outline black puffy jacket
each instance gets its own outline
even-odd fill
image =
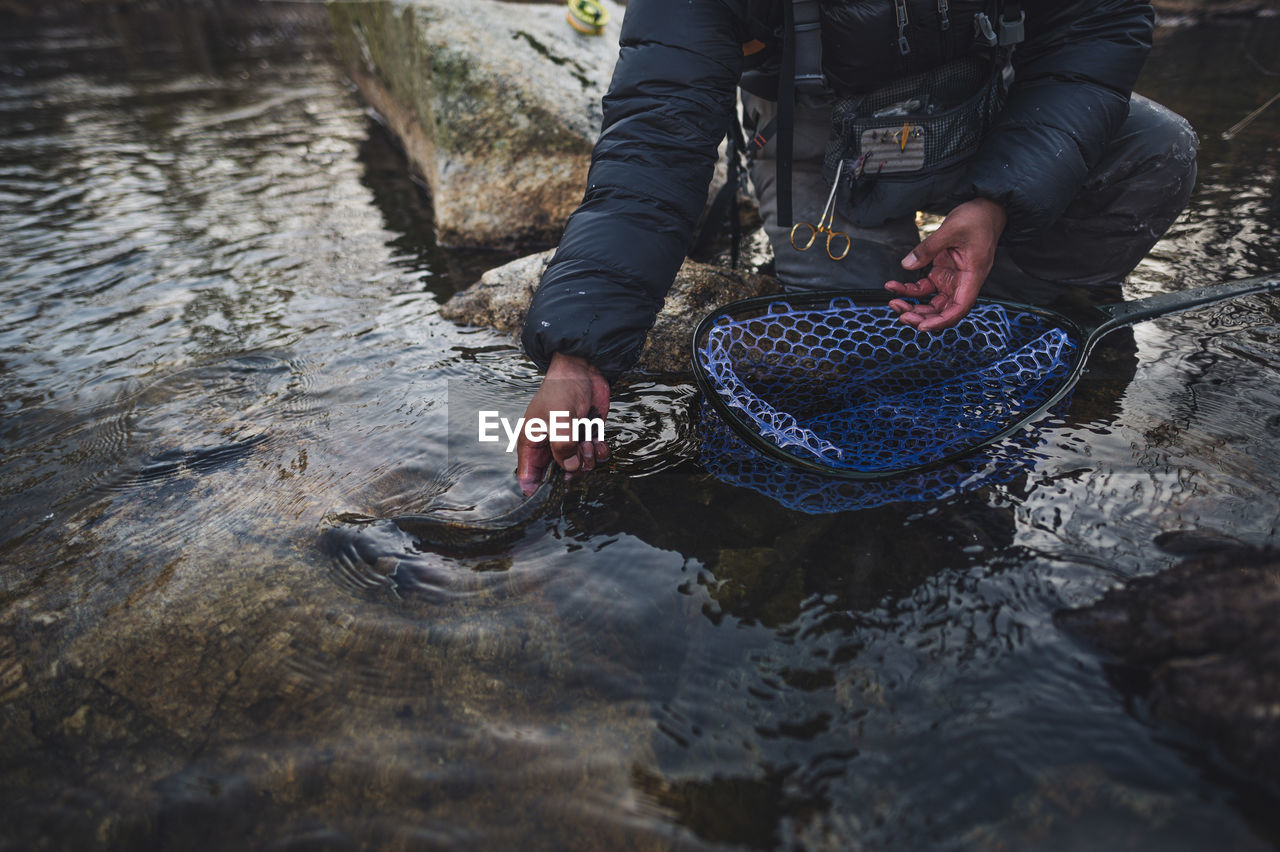
[[[604,106],[603,128],[594,150],[584,201],[569,219],[558,249],[533,300],[522,337],[526,352],[544,370],[555,351],[586,358],[611,380],[633,364],[689,246],[736,97],[746,43],[766,32],[748,12],[749,0],[630,0],[623,25],[619,58]],[[970,164],[964,197],[986,197],[1001,203],[1010,214],[1004,241],[1023,242],[1057,220],[1126,116],[1129,95],[1151,44],[1153,14],[1149,3],[1132,0],[1024,0],[1026,39],[1014,52],[1015,81],[1004,108]],[[980,0],[907,0],[911,53],[901,55],[895,0],[822,0],[823,62],[828,79],[842,88],[866,91],[900,75],[932,68],[972,48],[972,16],[988,5]],[[946,7],[952,24],[944,33],[937,14]]]

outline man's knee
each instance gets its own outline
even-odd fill
[[[1095,285],[1118,282],[1133,269],[1172,224],[1188,203],[1195,181],[1198,138],[1185,118],[1140,95],[1133,95],[1127,119],[1061,219],[1031,243],[1011,248],[1009,254],[1023,272],[1046,280],[1083,285]]]
[[[1194,161],[1198,147],[1198,135],[1186,119],[1163,106],[1141,95],[1135,94],[1131,98],[1129,115],[1122,128],[1122,133],[1127,131],[1145,144],[1145,152],[1151,159],[1160,160],[1174,159],[1183,162]]]
[[[1178,114],[1143,96],[1133,94],[1126,120],[1099,165],[1086,183],[1086,190],[1092,186],[1124,205],[1124,198],[1133,201],[1144,198],[1164,208],[1160,210],[1134,211],[1150,215],[1162,213],[1171,221],[1187,202],[1195,180],[1198,137],[1189,122]]]

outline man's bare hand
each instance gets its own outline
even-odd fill
[[[921,331],[936,331],[951,327],[961,320],[973,306],[994,262],[997,243],[1008,219],[1003,207],[991,200],[978,198],[961,204],[950,212],[938,229],[917,246],[901,263],[906,270],[917,270],[933,264],[928,275],[911,284],[891,280],[884,285],[887,290],[897,295],[918,298],[932,295],[928,302],[912,304],[902,299],[892,300],[889,304],[898,314],[901,321]]]
[[[543,382],[524,413],[526,422],[533,418],[549,421],[553,412],[568,412],[569,418],[607,417],[610,397],[609,384],[600,372],[583,359],[558,353],[553,357]],[[569,474],[591,470],[610,455],[605,441],[529,441],[522,429],[517,445],[517,478],[525,495],[531,494],[537,487],[553,460]]]

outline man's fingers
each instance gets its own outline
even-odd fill
[[[943,330],[951,327],[958,323],[968,312],[970,307],[959,303],[954,303],[935,315],[928,317],[917,328],[921,331],[932,331]]]
[[[956,324],[964,315],[965,311],[958,306],[954,305],[938,314],[927,317],[917,326],[918,330],[924,332],[943,330]]]
[[[887,282],[885,286],[890,293],[917,298],[936,293],[927,305],[891,304],[901,321],[923,332],[939,331],[954,326],[971,310],[991,265],[996,243],[1004,223],[1003,209],[993,203],[976,200],[959,206],[902,261],[906,269],[920,269],[932,263],[930,274],[913,284]]]
[[[580,468],[581,464],[577,450],[578,444],[552,444],[552,450],[553,456],[563,469],[568,472],[575,472]]]
[[[892,293],[911,298],[919,298],[937,292],[936,287],[930,279],[926,277],[913,282],[888,281],[885,285],[885,289]],[[917,328],[924,317],[921,309],[928,306],[906,301],[902,299],[894,299],[889,302],[889,307],[898,314],[898,319],[904,323]]]
[[[526,443],[519,444],[517,451],[517,480],[522,490],[527,496],[533,493],[541,482],[551,461],[551,455],[548,451],[545,444]]]
[[[917,328],[921,331],[936,331],[952,327],[968,314],[976,301],[977,287],[972,287],[973,277],[970,273],[961,277],[959,284],[953,292],[945,296],[941,295],[933,300],[930,306],[930,315]]]
[[[928,302],[905,302],[900,299],[893,299],[888,305],[894,310],[898,312],[900,316],[906,313],[913,313],[917,316],[923,316],[927,313],[938,313]]]
[[[537,442],[528,442],[522,435],[518,447],[518,459],[517,475],[523,487],[526,480],[536,475],[540,478],[541,474],[553,460],[568,474],[594,470],[595,466],[609,457],[608,447],[604,441],[551,441],[545,438]]]
[[[567,414],[572,421],[578,418],[598,418],[603,421],[609,410],[610,389],[607,379],[583,359],[556,352],[541,386],[526,410],[526,421],[539,420],[545,423],[551,417]],[[550,440],[550,435],[537,442],[529,442],[522,434],[518,448],[519,459],[517,475],[526,493],[540,481],[542,475],[553,460],[568,474],[591,470],[610,455],[604,441]],[[564,433],[554,432],[557,437],[567,437]],[[572,434],[578,434],[575,423]]]
[[[895,294],[913,297],[919,297],[936,292],[936,286],[929,278],[925,277],[913,282],[890,281],[885,283],[885,289]]]
[[[905,269],[913,270],[922,268],[930,264],[941,249],[946,248],[945,219],[943,225],[928,236],[918,245],[900,262]]]
[[[933,313],[927,304],[919,304],[898,300],[891,300],[888,306],[898,314],[898,318],[904,322],[914,325],[924,318],[926,313]]]
[[[910,313],[933,314],[938,312],[940,307],[944,305],[948,297],[940,295],[929,301],[923,302],[910,302],[899,299],[891,300],[888,304],[890,308],[900,313]]]
[[[557,462],[566,472],[573,473],[580,471],[589,471],[594,469],[596,455],[595,450],[596,442],[588,441],[577,442],[573,441],[550,443],[551,452]]]

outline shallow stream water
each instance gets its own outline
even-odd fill
[[[1044,431],[1033,467],[1010,481],[945,499],[810,516],[714,479],[700,466],[691,386],[656,376],[619,389],[609,427],[615,461],[569,489],[562,505],[511,547],[471,557],[434,555],[388,527],[344,528],[336,515],[444,508],[484,517],[520,500],[503,448],[449,443],[450,394],[517,407],[538,384],[535,371],[508,338],[439,320],[437,305],[502,258],[435,247],[428,200],[331,59],[323,17],[312,5],[272,5],[114,8],[53,18],[0,17],[0,826],[0,848],[1007,848],[1265,848],[1280,840],[1274,796],[1233,774],[1196,735],[1154,722],[1111,683],[1104,658],[1056,628],[1053,614],[1176,561],[1154,539],[1174,530],[1214,531],[1246,545],[1274,546],[1280,533],[1280,299],[1260,296],[1145,324],[1098,353],[1062,418]],[[1131,298],[1280,269],[1280,106],[1228,143],[1222,132],[1280,89],[1280,19],[1163,30],[1138,90],[1190,117],[1202,135],[1199,184],[1189,210],[1125,286]]]

